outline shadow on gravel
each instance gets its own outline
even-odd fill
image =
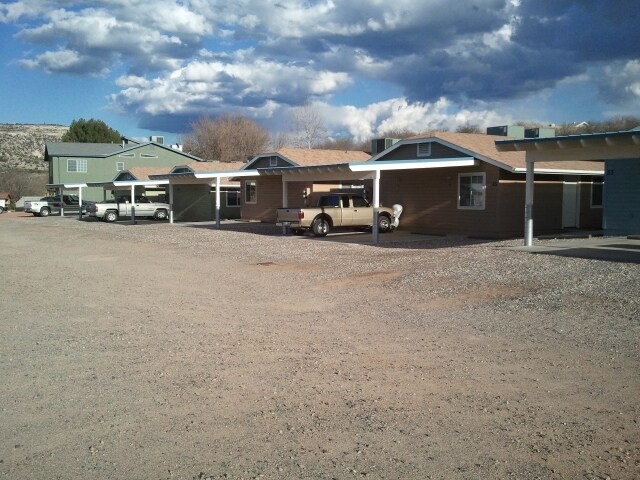
[[[621,246],[614,246],[617,248],[605,248],[601,247],[595,248],[571,248],[533,252],[531,253],[577,258],[615,262],[622,263],[629,263],[640,264],[640,253],[639,246],[622,246],[626,248],[618,248]]]
[[[368,245],[384,248],[429,249],[466,247],[496,242],[495,240],[475,239],[458,236],[439,236],[427,235],[400,230],[392,233],[380,233],[378,245],[374,243],[371,232],[366,232],[347,230],[341,230],[331,233],[325,237],[316,237],[310,233],[300,236],[282,232],[282,227],[269,223],[226,220],[221,222],[219,231],[229,231],[274,237],[278,237],[294,239],[301,241],[341,243]],[[217,231],[215,222],[197,222],[189,223],[175,223],[181,227],[203,229]]]

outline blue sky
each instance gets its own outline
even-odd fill
[[[235,0],[25,0],[0,2],[0,123],[55,123],[67,125],[76,118],[99,118],[129,137],[164,134],[171,143],[190,130],[191,123],[203,115],[238,114],[249,116],[274,133],[287,130],[292,109],[311,103],[321,114],[330,134],[363,140],[392,129],[419,131],[456,127],[468,122],[485,127],[521,120],[548,123],[578,122],[640,113],[640,18],[635,0],[396,0],[392,2],[375,0]]]

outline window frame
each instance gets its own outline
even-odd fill
[[[277,167],[278,165],[278,159],[276,156],[273,156],[269,157],[269,166],[272,167]]]
[[[67,158],[67,173],[87,173],[87,169],[88,167],[87,163],[87,159],[71,158]],[[74,167],[72,170],[70,166],[73,162]]]
[[[125,170],[125,163],[123,160],[122,162],[118,161],[117,163],[116,161],[116,172],[121,172]]]
[[[468,173],[458,173],[458,187],[457,208],[460,210],[485,210],[486,206],[486,172],[472,172]],[[482,197],[482,205],[461,205],[462,196],[461,193],[462,188],[461,184],[462,178],[471,178],[470,189],[473,192],[473,177],[482,177]],[[470,194],[471,201],[474,197]]]
[[[245,180],[244,185],[244,204],[257,204],[257,180]],[[250,196],[251,191],[249,187],[252,187],[253,195]]]

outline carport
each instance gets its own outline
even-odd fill
[[[69,190],[78,191],[79,205],[79,219],[83,218],[82,217],[82,188],[87,187],[87,183],[71,183],[67,184],[63,183],[64,184],[47,184],[46,186],[47,188],[56,189],[61,200],[60,213],[61,216],[64,217],[64,207],[62,203],[62,199],[64,191]]]
[[[255,170],[243,170],[237,169],[237,164],[228,164],[220,163],[220,170],[205,172],[194,171],[191,169],[183,167],[176,168],[173,172],[166,174],[150,175],[150,178],[167,182],[169,186],[170,223],[174,223],[174,185],[201,185],[205,184],[211,186],[215,185],[216,196],[215,199],[215,214],[216,228],[220,228],[221,193],[221,178],[257,176],[258,172]],[[225,166],[230,169],[224,170]]]
[[[640,161],[640,131],[636,130],[627,131],[551,137],[547,138],[530,138],[515,140],[502,140],[496,141],[496,146],[499,151],[524,151],[526,155],[525,224],[525,232],[524,245],[529,247],[533,245],[534,174],[534,163],[566,161],[603,161],[611,160]],[[640,179],[635,179],[635,189]]]
[[[131,220],[132,224],[136,224],[135,209],[135,188],[138,187],[157,187],[168,184],[167,180],[116,180],[109,182],[89,182],[83,186],[94,187],[103,187],[104,197],[106,199],[106,190],[126,191],[130,191],[130,196],[132,207],[132,211]]]
[[[258,168],[259,175],[280,175],[282,179],[282,198],[283,208],[288,208],[288,183],[304,181],[354,181],[373,180],[373,226],[378,225],[380,202],[380,180],[383,171],[400,170],[463,167],[474,166],[478,162],[472,157],[459,157],[455,158],[444,158],[417,160],[372,161],[313,166]],[[372,228],[373,243],[379,243],[379,233],[378,228]],[[283,225],[283,232],[287,229]]]

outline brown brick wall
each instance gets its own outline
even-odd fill
[[[381,203],[389,207],[398,202],[403,206],[399,229],[429,234],[457,234],[495,237],[500,235],[497,223],[496,211],[498,188],[498,169],[488,164],[483,164],[476,167],[412,170],[383,172],[381,179]],[[463,210],[457,208],[458,184],[458,173],[485,172],[487,184],[486,193],[486,206],[484,210]]]

